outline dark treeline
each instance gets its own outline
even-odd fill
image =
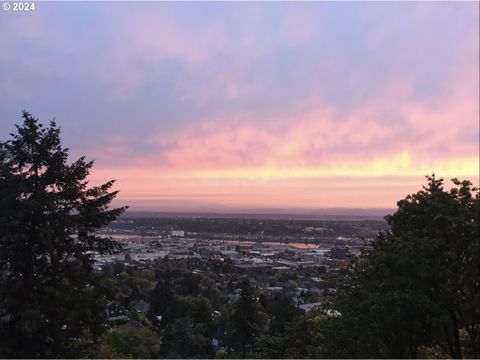
[[[155,230],[159,231],[176,230],[180,229],[190,233],[213,233],[251,235],[257,234],[261,232],[266,236],[287,236],[291,237],[298,236],[352,236],[360,234],[369,235],[388,228],[387,222],[379,220],[345,220],[341,221],[327,220],[270,219],[212,218],[199,217],[195,218],[176,217],[172,218],[144,217],[133,217],[123,216],[120,221],[110,224],[109,228],[117,230],[134,230],[140,233]]]

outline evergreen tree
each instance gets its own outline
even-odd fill
[[[242,284],[240,298],[235,305],[235,309],[232,318],[233,333],[232,334],[232,340],[236,340],[240,342],[241,346],[242,358],[245,358],[247,345],[254,345],[257,336],[260,332],[262,319],[259,314],[258,304],[256,302],[253,297],[253,290],[248,279],[245,279]]]
[[[160,315],[162,316],[162,323],[165,324],[170,320],[173,321],[173,319],[170,319],[170,315],[168,311],[174,299],[174,293],[172,288],[170,270],[159,272],[158,279],[156,284],[150,295],[149,302],[150,300],[150,316],[153,318]]]
[[[83,336],[86,330],[96,340],[101,333],[106,311],[92,272],[92,256],[93,252],[108,253],[120,247],[113,239],[97,236],[95,230],[117,218],[126,208],[109,209],[109,203],[117,196],[117,191],[110,191],[114,180],[99,186],[89,186],[86,179],[93,164],[83,157],[72,163],[68,163],[68,149],[61,147],[60,130],[53,120],[47,128],[27,112],[23,112],[23,126],[17,126],[17,134],[11,134],[11,139],[0,144],[0,357],[40,357],[79,356],[68,352],[72,341]]]

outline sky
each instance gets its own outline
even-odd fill
[[[0,11],[0,139],[5,141],[21,119],[21,111],[26,109],[45,123],[55,117],[62,130],[63,144],[70,149],[71,160],[83,155],[96,161],[90,177],[92,185],[114,178],[120,194],[116,203],[129,204],[133,210],[200,211],[265,208],[385,207],[394,208],[398,200],[421,189],[426,175],[434,172],[438,177],[469,179],[478,186],[479,170],[479,2],[56,2],[36,2],[34,12]]]

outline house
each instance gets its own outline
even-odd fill
[[[284,288],[279,286],[274,286],[272,287],[267,287],[267,291],[269,295],[279,294],[283,292],[284,290]]]
[[[116,325],[125,323],[130,320],[127,309],[121,305],[117,303],[116,303],[111,302],[107,307],[108,319],[108,323],[112,325]]]
[[[138,329],[144,328],[144,324],[143,326],[140,322],[131,319],[124,325],[131,328]]]
[[[182,230],[172,230],[170,233],[171,236],[174,237],[183,237],[185,236],[185,232]]]
[[[150,307],[149,303],[148,303],[143,300],[141,300],[135,304],[135,309],[138,313],[142,313],[143,314],[148,313]]]
[[[318,309],[319,309],[322,304],[321,302],[317,302],[315,303],[310,303],[299,305],[299,308],[306,313],[307,313],[313,310]]]

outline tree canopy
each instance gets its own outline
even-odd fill
[[[241,292],[240,297],[235,304],[234,311],[232,317],[232,326],[231,339],[232,344],[239,341],[242,357],[245,358],[247,347],[254,344],[258,335],[260,333],[263,321],[259,311],[259,305],[254,298],[254,292],[248,279],[246,277],[241,284]]]
[[[331,305],[342,315],[331,320],[334,330],[344,335],[343,344],[333,343],[333,348],[342,349],[341,357],[425,357],[438,353],[454,358],[479,357],[480,301],[479,193],[470,181],[452,180],[454,186],[450,191],[444,190],[443,179],[428,176],[428,186],[398,202],[398,210],[392,215],[385,217],[391,229],[378,235],[371,248],[365,251],[361,257],[353,259],[339,295]]]
[[[87,178],[93,163],[82,157],[72,163],[68,162],[68,149],[62,147],[59,128],[53,120],[46,128],[28,112],[23,112],[23,125],[16,126],[17,132],[11,135],[11,139],[0,143],[0,357],[45,357],[68,356],[69,347],[75,339],[82,337],[87,330],[95,340],[102,331],[105,309],[92,272],[93,252],[110,253],[120,246],[111,239],[98,236],[94,231],[118,217],[126,207],[109,209],[109,205],[118,193],[111,190],[114,180],[98,186],[89,186]]]

